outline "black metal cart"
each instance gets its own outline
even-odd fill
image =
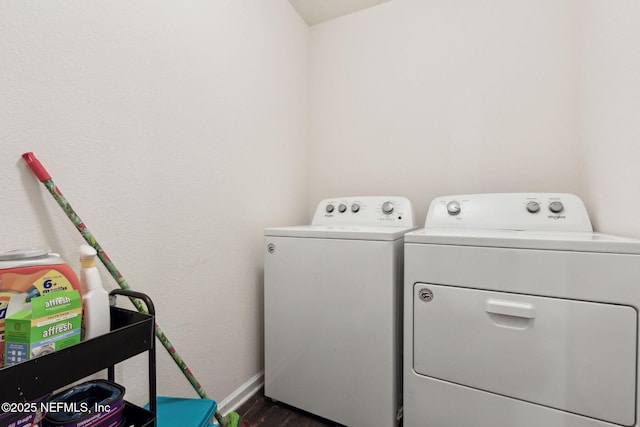
[[[107,368],[109,380],[114,380],[115,365],[142,352],[148,352],[149,390],[149,411],[125,401],[124,416],[126,426],[144,427],[156,425],[156,370],[154,305],[146,294],[129,290],[117,289],[110,293],[113,299],[120,295],[142,300],[147,306],[148,314],[128,310],[111,305],[111,332],[91,339],[53,353],[0,369],[0,402],[30,402],[65,386]]]

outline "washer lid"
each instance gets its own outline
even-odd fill
[[[294,226],[288,227],[268,228],[264,230],[264,236],[307,238],[344,239],[353,240],[364,240],[391,241],[400,239],[408,232],[415,229],[417,227],[383,227],[361,226],[317,226],[309,225],[307,226]]]
[[[421,229],[405,234],[405,243],[415,243],[447,245],[511,248],[551,250],[561,250],[585,252],[622,253],[635,254],[640,254],[640,240],[595,232],[561,232],[539,231],[503,230],[459,229]]]

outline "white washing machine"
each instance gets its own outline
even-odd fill
[[[265,395],[276,400],[341,424],[353,427],[394,426],[398,424],[401,372],[401,352],[403,245],[403,234],[415,228],[413,208],[409,200],[401,197],[347,197],[324,200],[318,205],[311,226],[271,228],[265,230],[264,302],[265,306]]]
[[[404,427],[579,427],[638,426],[638,308],[640,304],[640,241],[592,232],[590,221],[583,203],[576,196],[565,194],[485,194],[436,198],[431,204],[424,228],[405,235]]]

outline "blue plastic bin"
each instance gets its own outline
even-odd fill
[[[174,427],[178,426],[185,427],[208,427],[215,411],[216,411],[217,405],[215,401],[208,399],[197,399],[157,396],[157,427]],[[149,404],[144,407],[149,409]]]

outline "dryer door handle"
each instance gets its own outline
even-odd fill
[[[535,308],[532,304],[526,303],[502,300],[494,299],[488,299],[486,302],[485,312],[492,314],[496,314],[531,319],[535,318]]]

